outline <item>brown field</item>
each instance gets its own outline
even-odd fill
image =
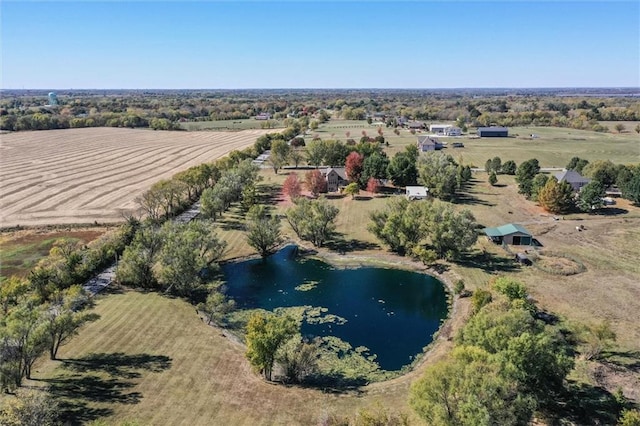
[[[108,128],[92,128],[13,133],[2,135],[0,145],[0,227],[24,226],[121,221],[124,215],[136,210],[135,198],[154,183],[189,167],[220,158],[232,150],[245,148],[253,144],[256,138],[269,130],[248,130],[237,132],[177,132]]]

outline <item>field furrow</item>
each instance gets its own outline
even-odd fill
[[[47,224],[58,224],[121,221],[124,214],[132,214],[136,209],[135,198],[156,182],[195,165],[216,160],[234,150],[251,146],[266,130],[251,130],[236,132],[175,132],[109,128],[91,128],[3,134],[0,143],[0,204],[2,211],[0,226],[35,226]]]

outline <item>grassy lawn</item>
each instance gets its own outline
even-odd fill
[[[333,394],[311,389],[267,384],[252,372],[244,357],[244,348],[233,340],[225,337],[219,330],[208,326],[197,317],[192,306],[181,300],[131,291],[100,297],[95,310],[102,318],[84,327],[80,334],[60,350],[58,361],[44,361],[36,366],[35,378],[28,385],[48,385],[62,400],[65,414],[77,423],[90,421],[98,418],[105,419],[109,425],[128,421],[137,421],[141,424],[186,425],[232,424],[243,425],[316,424],[324,414],[338,413],[353,414],[358,407],[367,407],[381,400],[394,409],[406,409],[405,398],[408,381],[395,382],[392,391],[373,389],[369,397],[354,393]]]
[[[334,394],[315,389],[267,384],[250,371],[242,346],[219,330],[205,325],[187,302],[155,294],[115,289],[114,294],[100,296],[96,307],[101,319],[84,327],[81,333],[60,350],[60,361],[42,360],[37,367],[30,385],[48,385],[63,401],[67,415],[81,422],[103,417],[110,424],[134,419],[144,424],[259,424],[315,424],[328,412],[351,416],[360,408],[377,404],[410,414],[413,422],[419,424],[407,405],[409,384],[420,375],[428,363],[446,353],[452,344],[443,335],[424,362],[407,375],[389,381],[371,384],[357,391]],[[579,259],[586,267],[586,271],[572,276],[552,275],[533,268],[517,266],[503,249],[481,237],[468,256],[457,263],[444,263],[445,280],[464,279],[469,289],[485,287],[491,277],[504,273],[525,282],[540,307],[565,319],[571,324],[587,324],[605,320],[610,322],[619,339],[607,356],[613,372],[597,383],[593,372],[600,364],[580,362],[573,379],[607,387],[612,391],[619,386],[625,393],[637,399],[637,373],[619,367],[636,365],[640,358],[640,330],[636,324],[640,308],[640,244],[640,209],[623,200],[600,215],[574,214],[557,220],[518,194],[513,177],[500,175],[497,187],[489,186],[486,173],[477,173],[455,206],[460,209],[469,208],[482,226],[495,226],[511,222],[523,224],[547,249]],[[367,257],[400,263],[408,261],[388,253],[366,229],[369,213],[383,207],[386,197],[369,197],[364,194],[354,201],[349,197],[329,197],[329,202],[340,208],[337,230],[340,244],[330,244],[322,252],[329,257]],[[244,237],[242,212],[235,207],[220,220],[220,234],[229,243],[226,260],[253,254]],[[282,214],[289,203],[279,194],[279,187],[288,173],[263,170],[261,187],[265,201]],[[456,312],[446,327],[453,333],[463,324],[468,312],[468,298],[456,304]],[[287,237],[295,237],[284,220],[283,230]],[[526,158],[536,155],[530,151],[519,154]],[[587,228],[580,233],[574,228],[580,224]],[[337,256],[346,247],[348,256]]]

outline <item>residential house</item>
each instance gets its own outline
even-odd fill
[[[425,136],[419,136],[417,139],[417,144],[419,152],[424,152],[433,151],[437,150],[442,149],[442,144],[435,138],[431,136]]]
[[[405,194],[408,199],[411,200],[419,200],[426,199],[428,196],[428,188],[427,188],[423,186],[408,186],[407,185]]]
[[[426,128],[426,126],[424,122],[420,121],[413,121],[407,123],[407,127],[410,129],[417,130],[422,130]]]
[[[271,118],[271,114],[267,113],[261,113],[254,117],[255,120],[270,120]]]
[[[559,182],[568,182],[572,187],[574,192],[580,192],[581,188],[588,184],[592,180],[582,176],[577,172],[573,170],[566,170],[566,169],[561,172],[554,173],[554,175]]]
[[[336,192],[342,187],[349,183],[346,174],[345,167],[330,167],[325,169],[321,169],[321,172],[327,182],[327,192]]]
[[[508,128],[504,127],[481,127],[477,129],[478,136],[483,137],[508,137]]]
[[[437,135],[446,136],[460,136],[462,133],[461,129],[452,125],[438,124],[433,124],[429,126],[429,131]]]
[[[445,135],[448,136],[460,136],[462,135],[462,131],[459,127],[453,126],[449,126],[445,131]]]
[[[513,245],[532,245],[533,237],[531,233],[526,230],[523,226],[516,224],[508,224],[495,228],[486,228],[483,230],[490,240],[497,244],[501,244],[503,243]]]

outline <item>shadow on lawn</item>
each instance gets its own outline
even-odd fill
[[[129,355],[121,353],[98,353],[75,359],[62,359],[62,373],[55,378],[43,380],[49,384],[50,392],[60,405],[61,419],[64,424],[82,424],[110,414],[114,411],[110,408],[102,408],[90,407],[89,404],[96,403],[119,404],[137,404],[142,397],[142,393],[128,391],[137,384],[132,379],[140,378],[143,372],[159,372],[171,368],[171,358],[161,355],[153,355],[145,354]]]
[[[520,269],[520,265],[510,258],[495,255],[488,252],[480,253],[482,252],[473,252],[475,253],[462,254],[455,262],[461,265],[472,268],[479,268],[486,272],[494,272],[492,271],[505,272],[516,271]]]
[[[325,247],[332,251],[342,254],[355,251],[370,250],[377,249],[381,247],[377,244],[355,239],[346,240],[341,238],[333,240],[329,241],[325,244]]]
[[[570,381],[565,391],[553,399],[542,405],[542,410],[547,416],[546,420],[548,424],[553,425],[566,424],[567,420],[579,425],[592,425],[615,424],[621,410],[626,407],[622,404],[610,393],[604,388],[583,383],[576,383]]]

